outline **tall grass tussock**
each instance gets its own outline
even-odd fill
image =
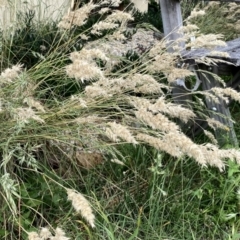
[[[181,59],[180,42],[185,42],[186,48],[208,48],[212,50],[217,46],[225,46],[223,35],[216,33],[203,33],[197,25],[205,12],[197,8],[186,18],[185,25],[181,28],[182,38],[175,42],[169,42],[164,38],[146,46],[123,53],[118,49],[118,43],[126,44],[133,38],[136,29],[130,32],[131,25],[140,26],[134,22],[135,13],[130,3],[123,12],[115,9],[121,2],[109,0],[81,3],[80,8],[70,10],[59,22],[40,23],[32,21],[35,13],[26,13],[26,18],[21,18],[23,22],[9,34],[1,32],[1,41],[0,110],[1,126],[0,150],[2,158],[0,162],[0,204],[2,214],[0,218],[0,239],[27,239],[31,240],[48,239],[211,239],[237,239],[239,232],[239,176],[240,151],[228,145],[220,149],[213,133],[215,129],[228,128],[210,117],[203,101],[206,97],[217,102],[221,99],[227,101],[229,97],[240,103],[240,94],[233,89],[225,87],[225,81],[219,78],[222,88],[215,88],[208,92],[199,90],[189,93],[195,102],[184,105],[175,104],[171,91],[177,79],[194,78],[194,74],[189,68],[179,68],[177,64]],[[194,138],[189,137],[183,126],[190,126],[200,115],[210,128],[204,129],[202,135]],[[197,61],[207,64],[217,64],[217,60],[209,57]],[[173,52],[168,51],[169,47],[174,48]],[[195,41],[190,40],[194,34]],[[212,6],[207,5],[207,11]]]

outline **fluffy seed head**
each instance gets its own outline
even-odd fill
[[[95,226],[94,221],[95,217],[92,211],[92,209],[89,202],[88,201],[81,193],[76,192],[76,191],[71,189],[67,189],[68,199],[68,200],[72,201],[72,205],[76,211],[77,212],[79,212],[82,216],[90,225],[90,226],[94,228]]]

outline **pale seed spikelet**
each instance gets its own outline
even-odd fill
[[[41,116],[36,115],[33,109],[29,107],[27,108],[23,108],[19,107],[19,108],[14,109],[14,115],[13,117],[16,121],[21,122],[28,123],[30,119],[32,119],[36,121],[41,123],[45,123],[45,121],[41,118],[39,117]]]
[[[0,113],[3,111],[4,107],[3,106],[3,102],[1,98],[0,101]]]
[[[238,9],[234,11],[233,16],[233,17],[237,18],[240,13],[240,9]]]
[[[207,161],[200,147],[196,144],[189,138],[182,133],[180,132],[175,132],[171,131],[165,135],[163,139],[169,147],[170,148],[174,145],[182,151],[184,155],[186,155],[196,160],[201,166],[205,166],[207,165]]]
[[[165,51],[167,45],[167,41],[166,40],[162,40],[158,42],[156,42],[158,43],[154,45],[153,48],[150,49],[149,54],[150,57],[156,57],[160,55],[162,55],[164,56],[160,56],[164,58],[163,59],[167,58],[170,54]],[[164,53],[165,55],[163,55]]]
[[[80,193],[75,191],[76,190],[71,189],[67,189],[68,199],[68,200],[72,201],[72,205],[76,211],[77,212],[79,212],[82,216],[90,225],[90,226],[94,228],[95,226],[94,221],[95,217],[93,213],[90,205],[87,199]]]
[[[28,106],[32,108],[34,108],[39,111],[43,113],[45,113],[45,110],[42,104],[38,101],[37,101],[32,97],[28,97],[24,99],[23,102],[23,103],[27,103]]]
[[[114,11],[113,13],[108,16],[104,20],[97,23],[93,25],[91,32],[91,33],[96,35],[100,35],[102,34],[101,32],[105,30],[111,29],[115,29],[119,27],[119,23],[120,24],[124,25],[127,22],[134,19],[133,18],[132,15],[129,13],[121,11]]]
[[[91,32],[92,34],[100,36],[104,33],[101,33],[105,30],[115,29],[120,26],[119,25],[119,24],[109,22],[101,21],[93,25]]]
[[[226,83],[220,76],[216,74],[212,74],[212,75],[215,79],[217,81],[221,84],[222,87],[223,85],[224,89],[226,87]]]
[[[68,21],[66,17],[65,18],[64,17],[60,23],[59,21],[58,28],[62,29],[66,29],[67,30],[72,28],[73,26],[71,22],[69,21],[70,19],[70,17]]]
[[[217,57],[229,58],[230,56],[227,52],[213,51],[212,51],[207,55],[210,56],[216,56],[214,57],[218,56]]]
[[[112,79],[107,79],[103,78],[94,84],[94,86],[98,86],[107,91],[108,95],[117,94],[121,94],[133,89],[134,82],[133,84],[132,81],[129,85],[129,81],[124,81],[126,80],[122,78]]]
[[[205,104],[202,98],[195,96],[195,98],[197,102],[201,107],[205,107]]]
[[[48,228],[44,227],[43,229],[42,227],[39,233],[35,232],[32,232],[28,233],[28,240],[69,240],[71,239],[65,236],[66,235],[64,231],[61,228],[57,227],[55,231],[55,236],[53,236],[51,232],[50,232]]]
[[[167,89],[168,87],[167,85],[161,84],[156,81],[151,75],[145,74],[135,74],[126,79],[126,82],[132,82],[134,85],[133,91],[137,93],[151,94],[154,93],[159,94],[163,94],[163,91],[160,89],[163,88]]]
[[[106,7],[105,8],[101,8],[98,13],[100,14],[104,14],[109,12],[112,10],[110,8]]]
[[[43,240],[43,238],[39,236],[37,232],[29,232],[28,235],[28,240]]]
[[[147,109],[151,106],[151,102],[147,99],[138,97],[130,97],[129,99],[129,103],[137,109]]]
[[[221,150],[215,145],[208,143],[204,145],[200,145],[199,148],[200,148],[203,155],[209,165],[212,166],[216,167],[221,171],[223,171],[225,167],[225,165],[223,161],[221,160],[225,158],[221,152]]]
[[[186,45],[187,48],[196,48],[194,49],[203,48],[210,49],[210,50],[215,48],[216,47],[224,47],[227,45],[225,41],[221,40],[223,37],[223,35],[219,34],[204,34],[206,35],[201,35],[196,37],[194,41],[191,41],[188,43]]]
[[[82,98],[76,95],[72,95],[70,99],[72,102],[75,102],[79,104],[79,106],[81,106],[83,108],[87,108],[87,102]]]
[[[234,26],[235,30],[240,33],[240,19]],[[238,36],[240,36],[239,33]]]
[[[192,33],[199,30],[199,27],[197,25],[193,24],[188,24],[185,26],[183,26],[179,28],[179,32],[181,33],[188,34],[190,33],[192,36]]]
[[[65,233],[61,228],[57,227],[55,231],[55,236],[50,238],[50,240],[69,240],[71,239],[65,236],[66,234]]]
[[[97,98],[102,97],[106,98],[107,97],[111,97],[112,95],[108,93],[108,91],[101,87],[92,85],[93,86],[87,86],[85,89],[86,96],[90,98]]]
[[[111,159],[111,162],[115,163],[119,165],[125,166],[125,164],[121,161],[118,159]]]
[[[228,103],[229,102],[229,98],[225,95],[224,96],[223,90],[224,89],[219,87],[215,87],[211,89],[211,92],[214,93],[214,94],[217,98],[222,100],[226,102],[224,103]],[[220,101],[219,102],[220,104]]]
[[[118,11],[119,10],[115,11],[104,20],[106,22],[114,23],[119,22],[119,23],[126,22],[133,20],[134,20],[133,16],[129,13],[128,12]]]
[[[204,130],[204,134],[208,137],[213,144],[218,145],[218,143],[216,139],[212,133],[206,130]]]
[[[83,40],[87,41],[89,38],[90,37],[85,34],[80,34],[80,36],[79,37]]]
[[[224,60],[219,58],[215,58],[208,56],[207,57],[203,56],[203,57],[196,58],[196,63],[201,64],[203,64],[207,66],[212,66],[217,64],[218,63],[228,63]]]
[[[46,227],[42,227],[44,228],[41,228],[39,235],[41,238],[42,239],[51,239],[52,235],[48,228]]]
[[[73,62],[77,60],[87,60],[91,62],[92,62],[96,59],[100,59],[104,61],[108,61],[109,59],[104,52],[99,49],[93,48],[95,49],[89,49],[83,48],[81,51],[77,52],[73,52],[70,54],[70,58]]]
[[[221,152],[222,156],[228,159],[232,160],[236,160],[237,163],[240,164],[240,151],[236,149],[222,149]]]
[[[112,131],[112,129],[107,127],[105,131],[105,135],[112,141],[116,143],[120,141],[120,140],[116,134]]]
[[[173,74],[172,71],[177,71],[173,69],[176,69],[175,64],[176,66],[176,58],[175,53],[169,53],[164,51],[166,50],[162,50],[162,52],[155,56],[152,54],[154,56],[151,62],[146,67],[147,71],[148,71],[151,73],[159,73],[159,72],[163,73],[168,76],[168,75],[172,73]],[[179,70],[179,76],[183,74],[180,73],[181,70],[182,69],[178,69]],[[193,73],[189,73],[189,70],[187,75],[191,75]],[[151,52],[152,48],[150,51],[150,55],[151,53]],[[185,76],[187,74],[184,74],[184,75]],[[176,74],[174,75],[175,77],[176,75]],[[183,71],[185,72],[185,70]]]
[[[224,33],[226,39],[229,40],[236,38],[239,34],[240,32],[240,28],[237,27],[237,24],[240,6],[238,4],[234,3],[226,4],[221,4],[220,6],[220,2],[217,2],[209,1],[203,9],[206,13],[206,16],[200,16],[197,18],[193,18],[187,19],[187,24],[191,23],[192,24],[197,24],[201,30],[202,28],[205,33],[207,32],[211,33],[213,28],[215,32]],[[207,24],[211,21],[211,26]],[[198,34],[192,34],[196,36]],[[221,16],[221,18],[218,17]]]
[[[14,65],[12,68],[8,68],[3,71],[0,76],[0,85],[8,84],[13,82],[13,80],[15,80],[19,75],[22,71],[23,65],[19,64],[16,64],[18,65]]]
[[[197,18],[197,17],[205,15],[207,13],[203,10],[197,10],[196,8],[192,10],[190,15],[187,19],[187,21],[188,21],[193,18]]]
[[[155,113],[160,112],[168,114],[171,117],[178,118],[184,122],[185,123],[189,122],[188,121],[196,116],[192,110],[185,108],[180,105],[179,105],[172,103],[166,103],[164,98],[162,97],[163,98],[159,98],[155,103],[148,107],[148,109]]]
[[[119,41],[123,41],[127,39],[124,35],[123,32],[123,30],[121,29],[116,30],[118,31],[114,31],[112,35],[108,35],[107,38],[109,41],[115,41],[113,40]]]
[[[95,80],[93,79],[97,79],[103,76],[103,73],[99,67],[92,63],[89,63],[89,61],[81,60],[77,60],[73,62],[75,63],[66,66],[66,72],[69,77],[74,78],[77,80],[80,80],[81,82]]]
[[[96,115],[90,115],[92,116],[80,117],[79,117],[73,120],[76,123],[81,125],[84,124],[94,124],[104,122],[102,121],[106,120]]]
[[[107,5],[113,7],[119,7],[119,6],[122,2],[122,0],[103,0],[101,3],[102,6]]]
[[[226,130],[224,131],[229,131],[229,127],[225,125],[218,121],[211,118],[206,118],[206,120],[209,126],[210,127],[214,130],[219,129]]]
[[[70,59],[71,59],[73,63],[67,66],[66,67],[66,72],[68,76],[76,79],[77,80],[81,80],[82,82],[97,79],[101,77],[103,77],[103,73],[100,68],[96,65],[95,59],[100,59],[104,61],[108,61],[108,59],[104,53],[100,50],[96,49],[83,49],[79,52],[72,52],[70,55]]]
[[[236,10],[237,6],[238,7],[240,6],[234,2],[231,2],[230,4],[229,2],[227,6],[231,9],[229,9],[230,11],[235,10]]]
[[[68,29],[69,29],[75,25],[77,26],[81,26],[85,24],[86,22],[86,20],[93,9],[94,9],[99,6],[95,4],[91,1],[80,8],[74,11],[70,11],[68,14],[63,17],[61,22],[58,25],[59,28]]]
[[[210,89],[219,97],[225,99],[225,97],[223,96],[227,96],[236,101],[240,102],[240,94],[235,90],[231,88],[215,88],[217,87]]]
[[[139,110],[135,112],[136,118],[142,121],[146,124],[150,126],[151,128],[155,130],[156,129],[160,130],[164,132],[168,132],[172,131],[174,132],[179,130],[179,129],[178,125],[177,125],[162,114],[161,113],[155,114],[154,114],[146,109],[139,109]]]
[[[215,1],[217,2],[212,1],[210,2],[209,2],[207,6],[206,5],[205,9],[217,7],[221,4],[220,1]]]
[[[103,78],[95,83],[94,84],[93,86],[98,86],[102,88],[103,89],[107,90],[108,94],[115,94],[120,93],[131,92],[149,94],[154,94],[152,93],[159,94],[164,94],[162,90],[160,89],[163,88],[168,89],[168,86],[158,83],[152,76],[145,74],[133,74],[126,78],[106,79]]]
[[[202,95],[208,100],[213,102],[217,104],[220,104],[220,100],[219,97],[218,97],[214,94],[208,91],[200,91],[202,92],[197,92]],[[223,99],[226,100],[227,100],[227,98]]]
[[[109,122],[106,124],[110,126],[113,133],[117,136],[123,140],[124,140],[129,143],[136,144],[137,144],[137,142],[134,137],[126,126],[124,126],[121,124],[119,124],[115,122]]]
[[[176,79],[184,79],[186,77],[190,76],[194,76],[195,74],[191,71],[187,69],[176,68],[172,68],[169,72],[169,74],[167,71],[163,71],[167,76],[169,83],[172,83],[176,81]]]
[[[178,147],[171,143],[167,142],[163,140],[164,136],[162,138],[151,136],[146,134],[142,134],[140,133],[141,134],[137,134],[136,139],[140,141],[148,144],[158,150],[167,152],[169,154],[174,157],[176,157],[178,158],[183,156],[183,152]]]
[[[229,157],[229,152],[223,151],[217,148],[217,146],[211,144],[199,145],[195,144],[190,139],[180,132],[170,132],[160,137],[156,137],[145,134],[137,134],[136,138],[140,141],[144,142],[150,145],[159,150],[164,151],[168,153],[174,157],[182,157],[186,155],[194,159],[202,166],[207,166],[207,164],[217,167],[221,172],[224,168],[224,163],[222,159]],[[236,159],[236,158],[240,159],[240,154],[238,151],[238,155],[235,156],[235,152],[232,152],[232,156]]]

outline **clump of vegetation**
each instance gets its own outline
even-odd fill
[[[220,149],[214,136],[208,131],[204,132],[207,141],[200,145],[197,139],[188,138],[181,128],[181,123],[188,124],[197,116],[193,109],[175,104],[171,97],[172,84],[177,79],[194,75],[190,70],[178,68],[176,64],[180,56],[178,44],[172,43],[177,52],[172,53],[167,51],[168,43],[163,39],[141,53],[129,52],[125,55],[121,55],[116,51],[119,41],[126,43],[131,36],[125,36],[128,23],[134,20],[130,12],[124,12],[101,7],[101,3],[88,2],[65,16],[60,23],[47,25],[38,30],[34,26],[31,15],[26,14],[27,24],[13,33],[13,42],[5,34],[1,41],[3,69],[0,76],[0,117],[2,121],[0,147],[2,159],[0,163],[0,204],[2,214],[0,218],[0,237],[8,239],[191,239],[200,239],[237,237],[239,206],[239,150],[231,148]],[[226,88],[219,88],[212,92],[197,92],[199,98],[206,97],[216,101],[228,95],[240,102],[240,95],[236,91]],[[198,39],[194,42],[187,41],[195,28],[184,26],[186,45],[194,48],[206,46],[214,47],[208,36],[197,34],[204,42],[200,45]],[[213,129],[226,128],[206,115],[203,107],[198,109]],[[97,39],[111,46],[112,53],[89,45]],[[218,35],[211,35],[211,40],[217,40],[218,45],[223,44]],[[99,19],[91,22],[91,18],[96,12],[97,8]],[[45,50],[41,53],[41,45],[48,43]],[[28,51],[24,53],[24,43]],[[30,36],[34,36],[32,44]]]
[[[236,3],[233,2],[228,4],[213,1],[213,2],[208,3],[202,2],[204,3],[200,3],[196,6],[196,10],[202,9],[201,10],[206,12],[207,13],[203,16],[198,16],[198,17],[191,20],[192,23],[197,25],[202,33],[207,34],[211,33],[214,34],[222,34],[224,37],[225,41],[233,40],[234,39],[240,36],[240,26],[239,15],[240,5]]]

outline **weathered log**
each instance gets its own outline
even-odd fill
[[[182,36],[178,31],[179,27],[183,25],[180,2],[176,0],[160,0],[161,9],[161,13],[163,22],[164,34],[167,39],[170,43],[168,49],[169,52],[175,51],[171,48],[171,42],[175,41]],[[172,90],[172,96],[175,102],[183,105],[187,105],[187,102],[191,101],[191,97],[187,92],[182,86],[174,86]],[[184,47],[184,45],[182,42],[182,47]]]
[[[213,50],[215,51],[224,52],[224,53],[228,53],[229,57],[226,58],[220,57],[216,55],[211,55],[211,50],[205,49],[199,49],[188,51],[184,51],[182,52],[182,56],[186,59],[195,59],[203,57],[208,57],[210,56],[217,59],[222,59],[227,61],[235,65],[236,66],[240,66],[240,38],[237,38],[237,39],[230,41],[227,42],[227,46],[223,47],[217,47]]]
[[[226,130],[221,129],[217,129],[215,132],[216,137],[220,146],[222,146],[228,143],[230,143],[235,146],[237,147],[238,146],[238,142],[234,128],[233,123],[229,109],[227,105],[223,100],[219,99],[219,103],[216,103],[208,99],[206,99],[206,104],[209,110],[209,116],[218,121],[226,126]],[[203,65],[199,67],[205,72],[199,74],[202,81],[202,84],[203,90],[207,91],[211,90],[211,88],[220,86],[219,82],[215,79],[212,73],[217,74],[218,70],[217,66],[210,67]],[[207,72],[205,71],[209,71],[209,73]]]

